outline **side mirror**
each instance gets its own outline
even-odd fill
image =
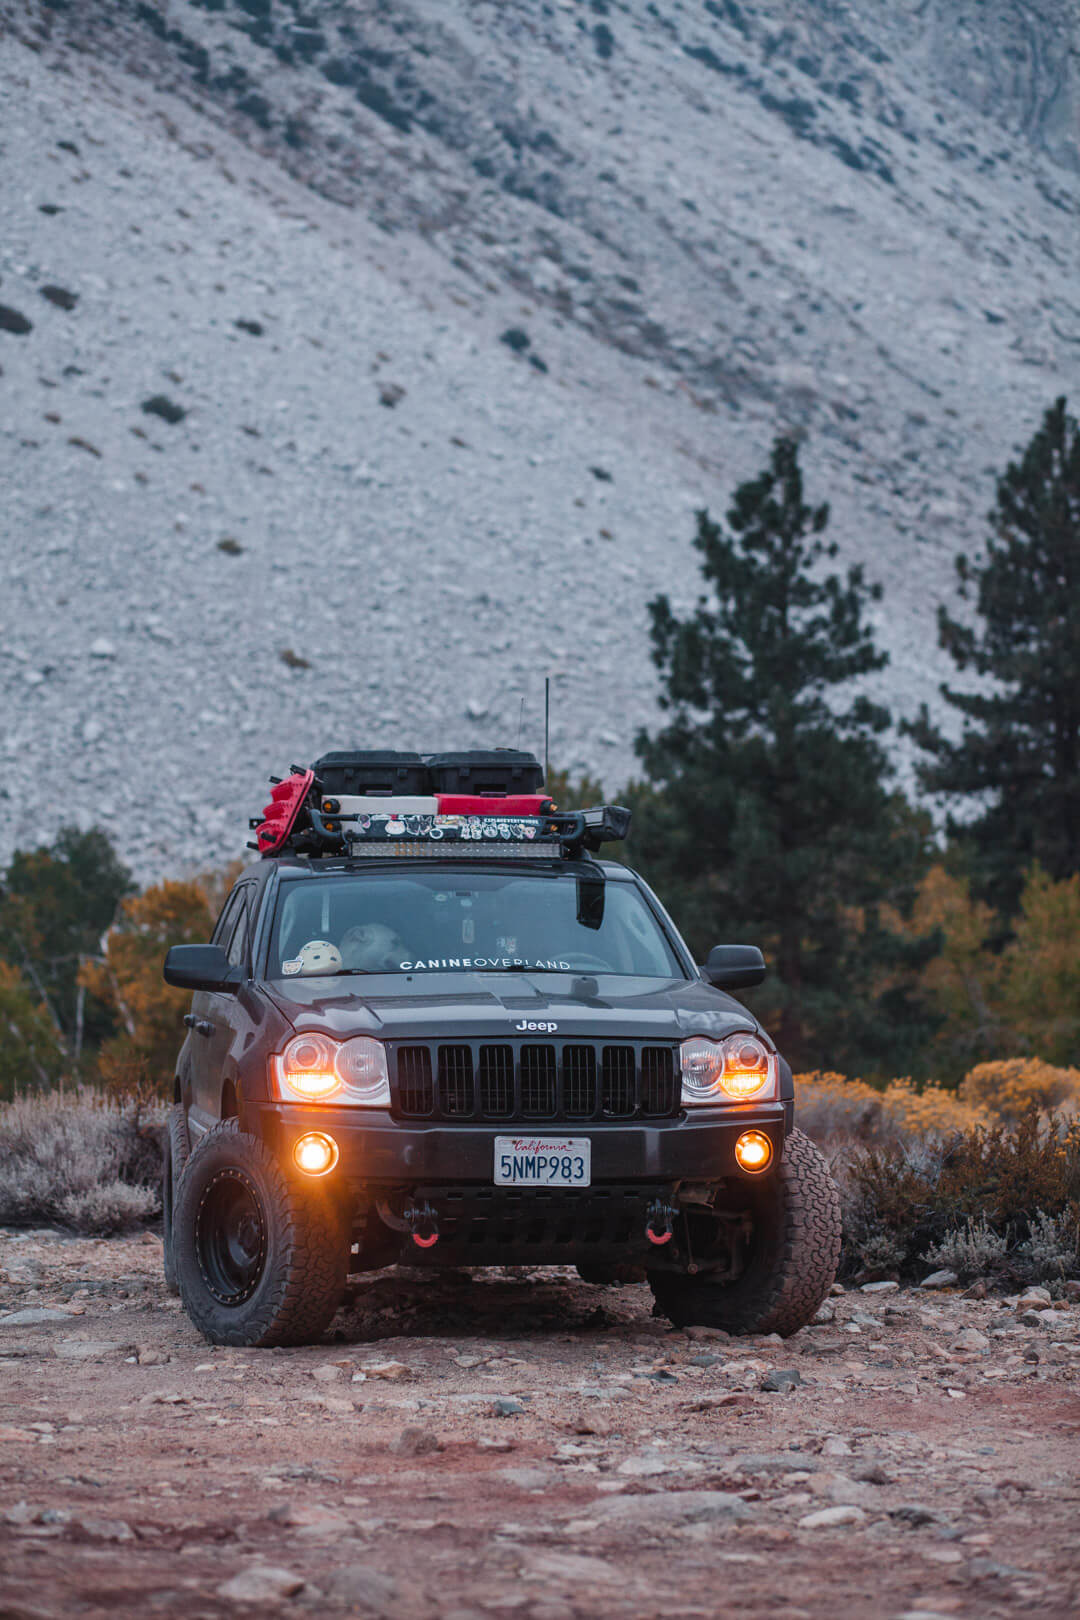
[[[165,982],[185,989],[236,993],[243,981],[244,976],[242,967],[230,965],[225,951],[221,946],[206,944],[189,944],[170,947],[166,957],[163,970]]]
[[[766,976],[766,966],[762,952],[758,947],[743,945],[718,945],[711,950],[701,971],[702,976],[708,983],[717,988],[727,990],[746,989],[761,983]]]

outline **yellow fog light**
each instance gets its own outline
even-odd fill
[[[308,1175],[323,1176],[335,1167],[339,1157],[339,1152],[336,1142],[330,1137],[322,1133],[311,1132],[298,1139],[294,1148],[294,1161],[299,1169]]]
[[[772,1160],[773,1152],[772,1144],[768,1136],[758,1130],[749,1130],[741,1134],[735,1143],[735,1157],[740,1167],[746,1172],[760,1172],[766,1169]]]

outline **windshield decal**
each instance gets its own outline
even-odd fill
[[[402,972],[462,969],[468,970],[491,969],[521,969],[571,971],[571,965],[568,961],[556,959],[528,959],[505,957],[460,957],[456,958],[422,959],[400,962],[399,967]]]

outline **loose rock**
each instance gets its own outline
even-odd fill
[[[983,1333],[972,1327],[963,1329],[953,1342],[952,1349],[962,1351],[973,1351],[981,1354],[990,1351],[990,1340]]]
[[[218,1596],[235,1602],[256,1603],[272,1602],[293,1596],[302,1590],[305,1584],[303,1578],[294,1573],[277,1567],[254,1565],[232,1577],[217,1588]]]
[[[949,1288],[955,1286],[959,1281],[958,1275],[950,1270],[942,1269],[931,1273],[928,1277],[924,1278],[920,1286],[925,1289],[935,1290]]]
[[[321,1583],[328,1594],[339,1601],[380,1612],[397,1597],[398,1585],[393,1578],[365,1564],[355,1563],[331,1571]]]
[[[799,1528],[811,1530],[836,1528],[848,1525],[860,1525],[866,1522],[866,1515],[861,1508],[855,1505],[837,1505],[810,1513],[798,1521]]]
[[[797,1369],[774,1369],[768,1373],[761,1383],[760,1388],[765,1392],[779,1392],[791,1394],[802,1381],[801,1375]]]
[[[672,1525],[725,1520],[740,1522],[754,1518],[754,1509],[739,1496],[721,1491],[693,1490],[637,1496],[618,1496],[594,1505],[590,1510],[590,1516],[606,1523],[648,1526]]]
[[[444,1449],[442,1443],[434,1432],[417,1426],[407,1426],[389,1448],[396,1455],[417,1457],[435,1454]]]

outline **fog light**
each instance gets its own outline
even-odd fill
[[[309,1133],[297,1140],[294,1149],[294,1161],[299,1169],[309,1175],[318,1176],[324,1175],[334,1168],[338,1160],[339,1152],[336,1142],[330,1137],[321,1133]]]
[[[746,1172],[760,1172],[766,1169],[772,1160],[773,1152],[772,1144],[768,1136],[757,1130],[742,1132],[735,1144],[735,1157],[740,1167]]]

